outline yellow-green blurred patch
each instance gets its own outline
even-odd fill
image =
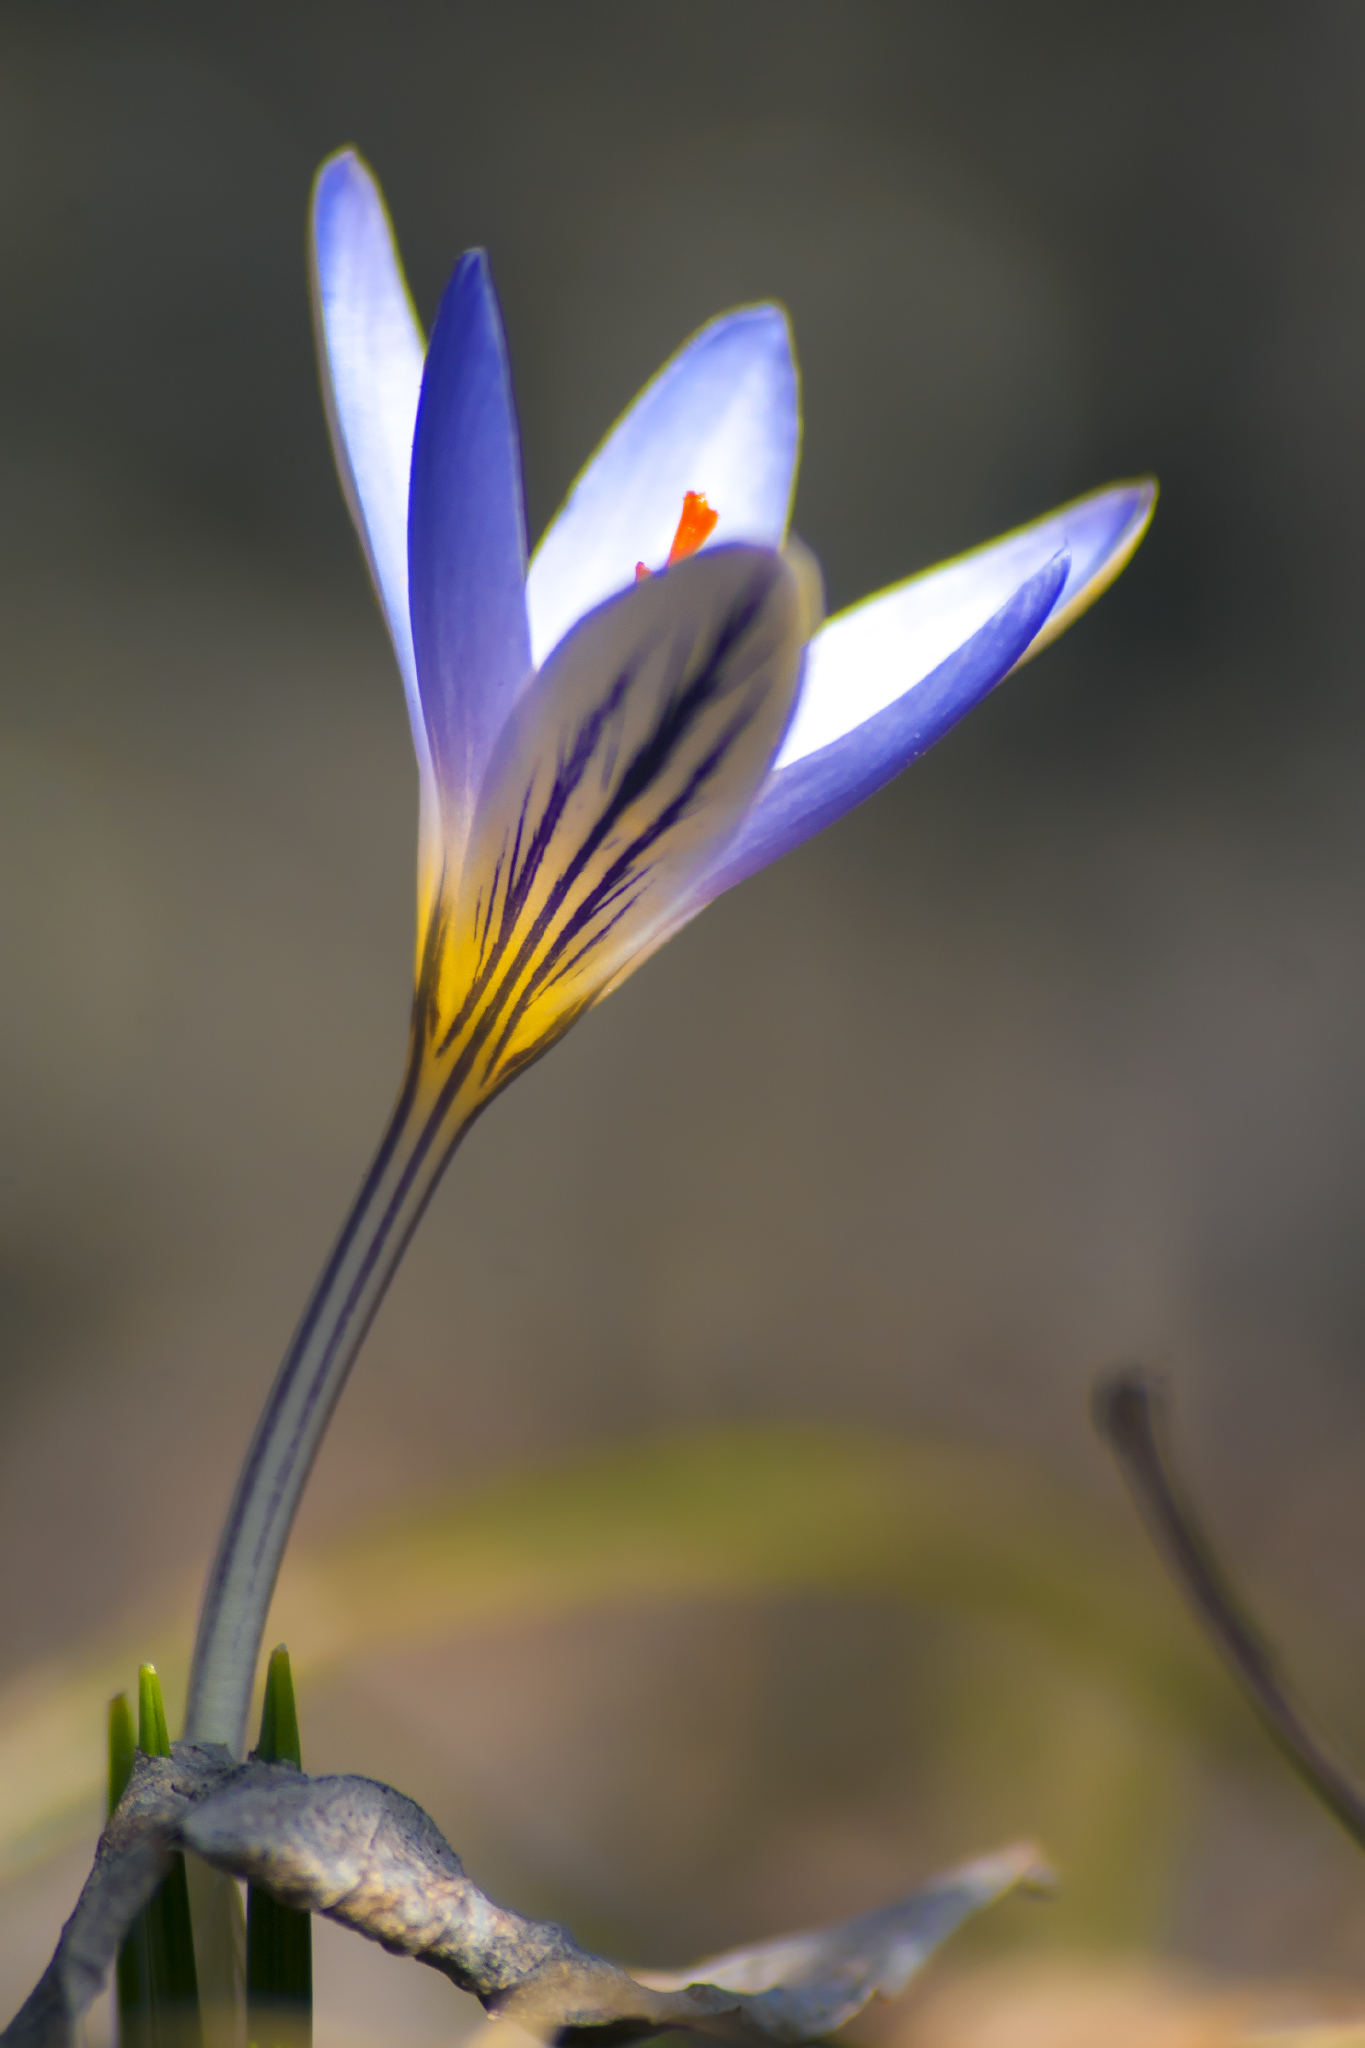
[[[291,1557],[271,1623],[289,1638],[300,1683],[310,1688],[381,1651],[420,1648],[499,1628],[525,1627],[591,1609],[747,1602],[792,1595],[891,1603],[933,1617],[936,1710],[929,1728],[939,1805],[960,1831],[953,1854],[967,1854],[1021,1831],[1041,1832],[1065,1883],[1055,1907],[1008,1909],[1045,1918],[1057,1941],[1141,1939],[1163,1895],[1193,1772],[1209,1754],[1237,1752],[1259,1741],[1133,1531],[1061,1491],[1022,1460],[977,1448],[812,1431],[753,1429],[672,1442],[632,1444],[501,1482],[474,1498]],[[161,1616],[131,1614],[104,1643],[33,1671],[0,1693],[0,1876],[12,1874],[97,1825],[102,1789],[104,1703],[137,1660],[155,1658],[173,1705],[182,1692],[194,1597],[187,1585],[183,1602]],[[347,1767],[373,1770],[377,1760],[356,1755]]]

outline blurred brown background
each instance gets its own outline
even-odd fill
[[[299,1534],[315,1544],[527,1466],[634,1439],[784,1421],[1008,1448],[1123,1548],[1127,1511],[1084,1419],[1093,1372],[1135,1356],[1175,1374],[1190,1467],[1222,1539],[1326,1716],[1365,1751],[1365,948],[1359,611],[1365,404],[1365,16],[1351,3],[1108,6],[721,0],[626,4],[9,5],[0,16],[0,962],[0,1677],[21,1673],[203,1567],[254,1412],[386,1110],[403,1048],[411,942],[416,787],[399,688],[331,469],[310,351],[302,232],[319,157],[354,141],[382,177],[423,314],[465,245],[490,247],[515,365],[533,535],[602,431],[673,346],[720,307],[773,294],[791,308],[803,365],[807,439],[795,523],[823,558],[833,607],[1113,477],[1153,469],[1165,491],[1151,538],[1099,609],[895,787],[710,912],[496,1106],[459,1157],[383,1314],[322,1457]],[[429,1801],[479,1876],[628,1954],[663,1959],[865,1904],[1077,1797],[1063,1754],[1042,1770],[1012,1750],[1009,1656],[939,1639],[955,1625],[872,1599],[651,1604],[515,1626],[319,1692],[310,1762],[388,1776]],[[1250,1739],[1231,1776],[1192,1771],[1149,1911],[1104,1935],[1229,1971],[1361,1971],[1365,1875]],[[12,1992],[66,1910],[80,1856],[0,1936]],[[397,2013],[396,1964],[350,1955],[324,1964],[324,1996]],[[1009,1787],[955,1816],[932,1788],[950,1734],[961,1781]]]

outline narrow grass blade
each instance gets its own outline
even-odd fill
[[[291,1664],[286,1646],[281,1644],[271,1653],[267,1673],[260,1736],[256,1754],[262,1761],[291,1763],[302,1769],[301,1745]]]
[[[171,1752],[169,1735],[160,1680],[154,1665],[144,1663],[139,1670],[139,1746],[148,1756],[169,1756]]]
[[[119,2043],[131,2045],[147,2035],[144,2019],[150,2007],[150,1973],[145,1915],[140,1915],[120,1949],[117,1962],[115,1991],[119,2018]],[[119,1694],[110,1700],[108,1712],[108,1811],[111,1816],[120,1802],[132,1772],[136,1751],[134,1723],[126,1694]]]
[[[247,1893],[247,1958],[248,2038],[253,2048],[309,2048],[312,2038],[312,1960],[310,1915],[285,1907],[254,1886]],[[255,1754],[261,1761],[290,1763],[301,1768],[301,1749],[292,1673],[287,1649],[282,1644],[272,1653],[268,1667],[259,1743]]]
[[[160,1889],[139,1916],[120,1950],[117,1972],[120,2048],[200,2048],[201,2030],[191,1921],[183,1857],[178,1857]],[[143,1665],[139,1673],[138,1745],[146,1755],[170,1755],[170,1743],[160,1683],[154,1666]],[[111,1810],[121,1796],[133,1764],[132,1718],[126,1698],[121,1695],[109,1705],[109,1791]]]
[[[110,1700],[108,1711],[108,1733],[109,1755],[107,1813],[111,1816],[119,1804],[133,1769],[136,1745],[132,1714],[125,1694],[119,1694]]]

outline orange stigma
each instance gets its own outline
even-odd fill
[[[718,513],[710,507],[704,494],[688,490],[684,496],[682,511],[667,560],[669,565],[690,556],[698,550],[710,535],[718,521]]]
[[[718,521],[719,513],[710,507],[704,494],[689,490],[684,495],[682,511],[667,558],[667,567],[694,554],[712,533]],[[635,578],[637,582],[650,576],[652,572],[643,561],[636,563]]]

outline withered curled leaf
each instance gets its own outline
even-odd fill
[[[804,2041],[844,2023],[874,1996],[893,1996],[962,1920],[1015,1886],[1044,1879],[1035,1850],[1023,1844],[963,1866],[902,1900],[829,1929],[730,1952],[694,1971],[635,1975],[581,1948],[562,1927],[500,1907],[478,1888],[430,1817],[410,1799],[379,1782],[355,1776],[308,1777],[289,1764],[236,1763],[224,1747],[181,1743],[168,1760],[139,1757],[127,1793],[101,1838],[94,1867],[44,1977],[0,2038],[0,2048],[70,2048],[80,2016],[101,1988],[124,1933],[181,1847],[291,1906],[326,1916],[389,1949],[435,1967],[498,2014],[551,2041],[610,2027],[617,2038],[683,2028],[743,2044]]]

